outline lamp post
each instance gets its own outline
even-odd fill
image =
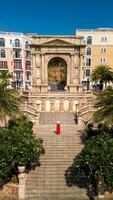
[[[75,111],[75,123],[78,124],[78,117],[77,106],[79,105],[79,101],[77,100],[76,99],[74,103],[75,103],[76,110]]]

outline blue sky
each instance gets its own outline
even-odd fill
[[[42,34],[73,34],[77,28],[84,28],[113,27],[113,0],[76,0],[16,0],[18,1],[12,0],[4,0],[0,2],[0,31],[4,31],[25,32],[30,32]]]

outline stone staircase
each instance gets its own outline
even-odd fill
[[[56,135],[55,130],[55,125],[46,124],[42,124],[37,127],[34,127],[34,130],[37,137],[41,137],[43,139],[43,143],[45,150],[45,154],[41,158],[41,166],[38,167],[34,170],[29,173],[28,176],[26,184],[25,196],[25,200],[88,200],[88,198],[85,191],[74,186],[69,188],[66,184],[65,177],[65,170],[72,164],[74,156],[76,155],[81,151],[82,147],[80,143],[80,133],[77,129],[76,125],[72,124],[61,124],[61,133],[60,135]]]
[[[60,121],[62,125],[63,124],[75,124],[75,117],[74,113],[69,113],[63,112],[65,113],[57,112],[59,113],[55,112],[57,113],[52,112],[48,113],[50,112],[46,113],[48,112],[44,113],[41,113],[40,115],[40,119],[39,123],[42,124],[56,124],[57,121]]]

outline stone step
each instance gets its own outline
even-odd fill
[[[64,197],[53,197],[55,198],[51,197],[46,197],[46,200],[84,200],[88,200],[90,199],[86,197],[82,197],[82,199],[81,198],[81,196],[77,196],[77,198],[74,194],[73,196],[75,197],[69,197],[71,198],[66,197],[62,198]],[[36,198],[38,197],[34,197],[33,199],[32,197],[32,200],[44,200],[43,196],[42,198],[40,197]],[[31,199],[31,197],[26,197],[25,200],[31,200]],[[76,198],[77,199],[75,199],[75,198]]]
[[[46,194],[50,193],[50,192],[54,194],[55,193],[60,192],[58,193],[63,193],[65,190],[65,195],[67,193],[71,193],[75,192],[78,193],[83,191],[81,190],[80,189],[75,187],[76,188],[69,188],[65,187],[65,188],[60,186],[58,189],[58,186],[56,190],[55,186],[53,187],[50,188],[52,189],[49,189],[45,186],[42,190],[42,187],[37,187],[39,188],[35,187],[34,188],[33,190],[32,188],[32,193],[36,193],[34,194],[41,193],[46,193]],[[30,194],[30,190],[29,190],[28,195]],[[29,187],[27,188],[29,189]]]
[[[75,120],[73,119],[75,119],[75,115],[72,113],[51,113],[53,112],[49,113],[50,112],[46,113],[42,113],[40,114],[40,118],[39,123],[42,124],[56,124],[57,121],[59,121],[63,124],[75,124]]]
[[[27,195],[26,198],[31,197],[29,198],[33,198],[33,199],[34,200],[34,198],[40,198],[41,197],[42,199],[42,197],[47,199],[48,198],[53,198],[51,199],[56,198],[58,199],[59,197],[60,199],[63,198],[65,199],[65,197],[69,199],[68,200],[70,200],[70,197],[71,199],[74,195],[75,199],[79,199],[77,198],[81,196],[81,200],[84,198],[88,198],[83,194],[81,193],[80,195],[79,193],[77,194],[72,192],[71,194],[67,193],[66,195],[64,190],[64,192],[62,193],[57,193],[59,192],[55,193],[39,193],[33,194],[35,193]]]
[[[72,163],[75,156],[76,155],[80,152],[83,147],[80,140],[80,133],[75,125],[71,124],[61,125],[61,133],[62,134],[58,135],[55,134],[56,124],[52,125],[45,124],[41,125],[37,126],[39,127],[35,127],[35,134],[37,138],[40,137],[43,141],[43,145],[45,149],[45,153],[40,159],[41,164],[40,166],[35,168],[35,170],[30,172],[27,179],[26,186],[26,196],[25,200],[88,200],[85,190],[80,189],[76,187],[72,187],[72,188],[67,187],[65,177],[65,172]],[[53,119],[56,119],[55,115]],[[67,120],[66,118],[65,116],[65,120]],[[47,120],[47,115],[46,118]]]

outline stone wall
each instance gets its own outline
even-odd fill
[[[3,188],[0,192],[0,200],[17,200],[18,199],[18,195],[19,185],[17,184],[9,183],[5,185],[4,186]]]

